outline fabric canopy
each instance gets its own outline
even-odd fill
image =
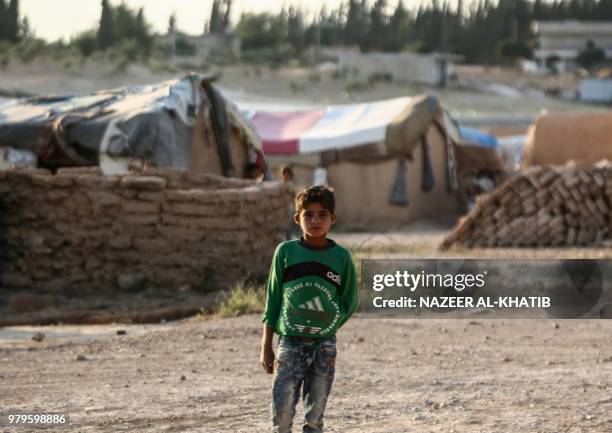
[[[316,109],[293,111],[256,111],[247,113],[262,139],[265,155],[289,155],[319,152],[326,150],[347,148],[359,145],[384,141],[387,127],[410,104],[412,97],[402,97],[369,103],[329,106],[323,109]]]

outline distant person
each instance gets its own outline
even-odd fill
[[[264,174],[260,166],[255,162],[250,162],[246,164],[245,169],[244,177],[248,179],[258,180],[262,180]]]
[[[288,183],[295,185],[294,174],[293,169],[289,166],[283,166],[281,170],[281,174],[283,182]]]
[[[296,192],[296,185],[294,179],[294,174],[293,169],[289,166],[284,166],[281,170],[281,174],[283,182],[288,186],[289,192],[294,199]],[[296,224],[293,218],[295,208],[292,200],[288,208],[288,222],[285,231],[285,239],[288,240],[292,239],[293,235],[295,234],[296,228]]]
[[[273,433],[290,433],[296,409],[302,387],[305,418],[303,432],[322,433],[324,413],[334,377],[336,356],[336,332],[351,317],[358,305],[358,292],[355,268],[350,253],[326,236],[336,220],[334,194],[332,189],[322,186],[313,186],[300,191],[295,200],[296,211],[294,218],[304,234],[300,239],[283,242],[276,248],[268,280],[260,363],[266,372],[274,375],[272,395],[272,415]],[[274,332],[280,336],[276,356],[272,347]]]

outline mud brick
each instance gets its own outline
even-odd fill
[[[120,197],[115,194],[111,192],[103,191],[87,191],[86,193],[91,200],[93,204],[103,206],[108,206],[115,205],[120,203]]]
[[[503,207],[502,207],[496,211],[493,215],[496,220],[500,221],[507,218],[506,211],[507,210]]]
[[[160,236],[159,237],[149,238],[138,238],[134,239],[134,247],[139,250],[150,253],[156,252],[157,253],[163,253],[168,250],[169,246],[170,246],[167,240]]]
[[[165,197],[163,192],[152,192],[144,191],[137,194],[137,198],[140,200],[146,201],[159,202],[163,201]]]
[[[566,208],[570,210],[573,214],[575,214],[579,213],[579,209],[576,203],[572,200],[566,200],[565,204]]]
[[[80,186],[92,188],[96,187],[100,188],[104,187],[104,180],[105,180],[103,176],[95,175],[87,175],[83,174],[81,175],[77,175],[72,177],[74,181],[75,185]]]
[[[199,189],[192,190],[170,190],[166,191],[165,196],[168,201],[173,202],[195,203],[204,204],[211,204],[218,203],[222,194],[220,191],[210,191]]]
[[[95,166],[86,166],[82,167],[64,167],[57,170],[57,176],[69,176],[84,175],[88,175],[103,176],[103,172],[99,167]]]
[[[170,241],[175,242],[193,241],[196,242],[202,240],[204,236],[204,230],[200,230],[191,228],[182,227],[164,226],[160,226],[158,229],[160,235]]]
[[[510,222],[510,226],[513,230],[517,230],[521,228],[525,222],[526,219],[521,217],[519,217]]]
[[[137,214],[157,214],[160,209],[160,204],[155,202],[147,201],[129,200],[125,200],[121,202],[122,211],[126,213]]]
[[[498,233],[498,237],[503,238],[510,234],[511,232],[511,227],[507,225],[500,229]]]
[[[64,201],[69,199],[70,195],[71,194],[67,191],[54,189],[45,193],[45,198],[48,202],[53,203]]]
[[[544,171],[539,177],[539,182],[541,186],[547,186],[551,183],[556,179],[557,179],[558,175],[554,170],[548,170]]]
[[[121,191],[121,195],[123,198],[130,199],[136,199],[138,196],[139,192],[138,190],[130,189],[123,189],[125,190]]]
[[[111,237],[107,240],[108,244],[111,248],[120,249],[127,249],[132,247],[133,241],[130,236],[122,235],[109,236]]]
[[[579,171],[578,176],[582,182],[583,184],[588,185],[592,183],[593,181],[593,177],[589,175],[586,171],[581,171],[583,170]]]
[[[159,215],[155,214],[156,215],[144,214],[127,214],[120,217],[123,222],[130,225],[154,225],[158,223],[160,219]]]
[[[592,200],[588,199],[583,202],[586,206],[590,212],[590,213],[594,215],[598,214],[599,210],[596,204]]]
[[[48,190],[54,186],[54,181],[53,183],[54,176],[50,175],[35,175],[31,177],[31,182],[33,186],[41,188]]]
[[[188,172],[176,169],[170,168],[160,167],[148,166],[142,170],[142,174],[146,176],[155,176],[163,178],[167,180],[171,180],[182,181],[188,178]]]
[[[32,281],[29,276],[23,273],[19,272],[3,272],[0,276],[0,282],[3,287],[27,287],[31,285]]]
[[[180,215],[199,216],[208,216],[212,217],[218,215],[220,210],[217,206],[200,204],[183,203],[179,202],[172,203],[163,203],[163,210],[167,212]]]
[[[563,175],[564,183],[566,187],[571,188],[576,185],[579,184],[580,180],[579,176],[575,172],[571,171],[569,171]]]
[[[560,205],[563,205],[565,201],[565,199],[558,191],[554,190],[551,192],[551,196],[552,198],[555,202],[556,203]]]
[[[74,178],[69,176],[64,176],[54,175],[52,181],[55,187],[69,187],[74,185],[75,183]]]
[[[560,185],[555,188],[555,189],[565,200],[572,198],[572,195],[569,189],[562,185]]]
[[[524,187],[526,188],[521,188],[518,192],[518,196],[522,199],[524,199],[533,196],[535,193],[536,189],[535,189],[531,187]]]
[[[604,214],[608,214],[609,210],[608,206],[606,204],[605,200],[601,199],[603,198],[598,198],[596,202],[596,205],[600,212]]]
[[[565,242],[567,246],[571,246],[575,245],[577,240],[577,230],[573,227],[568,229]]]
[[[155,176],[126,176],[121,179],[121,186],[124,188],[134,189],[140,191],[160,191],[164,189],[167,185],[167,181],[161,177]]]
[[[500,203],[503,207],[504,206],[508,203],[513,200],[515,195],[514,192],[510,191],[509,191],[500,198]]]
[[[250,233],[245,230],[230,230],[228,231],[211,231],[205,234],[205,239],[209,241],[217,242],[242,243],[247,243],[250,238]]]
[[[591,190],[589,186],[583,184],[578,187],[578,190],[582,196],[583,197],[587,197],[591,194]]]
[[[564,216],[565,220],[567,225],[571,227],[577,227],[579,226],[579,222],[578,221],[572,214],[568,213],[567,212]]]

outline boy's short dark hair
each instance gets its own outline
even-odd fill
[[[335,213],[335,202],[334,189],[326,186],[312,186],[302,189],[297,195],[295,199],[295,208],[297,213],[299,213],[305,209],[309,205],[313,203],[318,203],[331,213]]]

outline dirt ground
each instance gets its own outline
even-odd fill
[[[356,318],[339,332],[337,371],[326,419],[328,432],[392,433],[397,432],[612,432],[612,350],[609,345],[611,321],[391,320]],[[260,334],[260,316],[253,315],[221,320],[189,320],[157,325],[100,325],[84,327],[3,328],[0,332],[0,392],[3,410],[66,412],[71,422],[61,432],[269,432],[269,405],[272,380],[257,365]],[[29,339],[34,330],[48,334],[40,344]],[[299,431],[302,411],[298,410],[294,431]],[[4,429],[0,431],[28,432],[28,428]],[[118,328],[125,329],[128,335],[115,335]],[[81,354],[86,360],[76,361]]]
[[[372,319],[356,316],[338,334],[337,374],[326,418],[328,432],[390,433],[425,432],[481,432],[602,433],[612,431],[612,349],[609,344],[612,320],[460,320]],[[269,408],[272,380],[257,366],[261,328],[259,314],[219,320],[206,315],[164,324],[16,327],[0,328],[0,397],[2,411],[15,410],[27,412],[64,412],[70,416],[70,424],[57,432],[175,432],[248,433],[270,431]],[[445,224],[419,223],[409,230],[354,233],[335,233],[334,238],[353,249],[357,257],[437,256],[435,246],[448,230]],[[611,256],[611,249],[454,251],[451,255],[500,257]],[[43,332],[46,337],[41,343],[30,339],[35,332]],[[294,431],[300,431],[302,411],[298,409]],[[27,428],[0,428],[0,432],[26,432]]]

